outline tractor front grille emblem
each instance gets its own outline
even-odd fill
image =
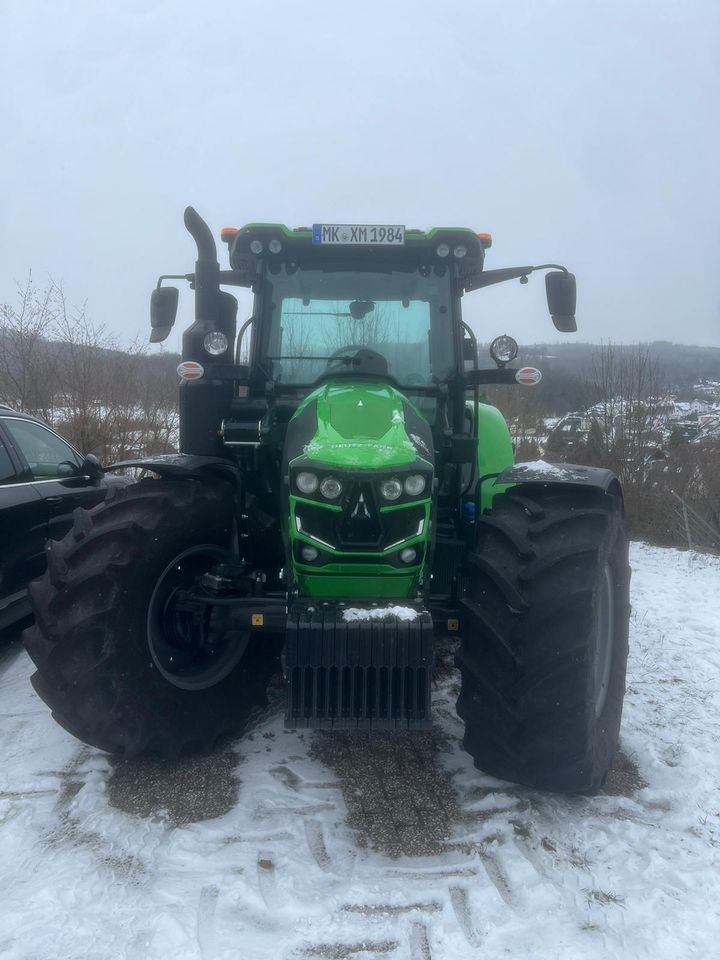
[[[363,492],[361,492],[351,513],[351,517],[354,518],[369,519],[371,515],[366,503]]]

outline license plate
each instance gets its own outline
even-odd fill
[[[388,245],[404,245],[405,233],[405,227],[397,225],[360,225],[314,224],[312,231],[312,243],[316,245],[360,245],[365,244]]]

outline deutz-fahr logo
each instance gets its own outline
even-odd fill
[[[359,518],[363,519],[372,517],[368,508],[363,493],[361,492],[356,502],[353,510],[351,514],[351,518]]]

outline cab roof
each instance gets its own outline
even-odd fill
[[[317,225],[313,228],[290,228],[283,224],[271,223],[249,223],[240,228],[223,228],[221,238],[228,244],[231,268],[249,277],[257,276],[258,262],[263,261],[269,264],[291,263],[307,267],[351,261],[358,264],[371,261],[375,262],[434,266],[438,264],[455,264],[460,280],[482,271],[485,251],[492,243],[490,234],[479,234],[467,227],[435,227],[428,231],[376,225]],[[394,237],[399,229],[403,239],[399,242],[372,242],[371,238],[391,230]],[[337,227],[338,233],[334,242],[322,242],[320,238],[323,226],[326,230]],[[343,237],[356,230],[369,239],[358,242],[344,242]]]

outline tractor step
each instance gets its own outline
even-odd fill
[[[289,688],[288,707],[285,723],[286,728],[307,728],[344,729],[353,728],[412,731],[426,730],[431,727],[431,681],[433,661],[433,623],[430,614],[422,606],[384,607],[359,606],[335,603],[294,604],[288,612],[285,654]]]

